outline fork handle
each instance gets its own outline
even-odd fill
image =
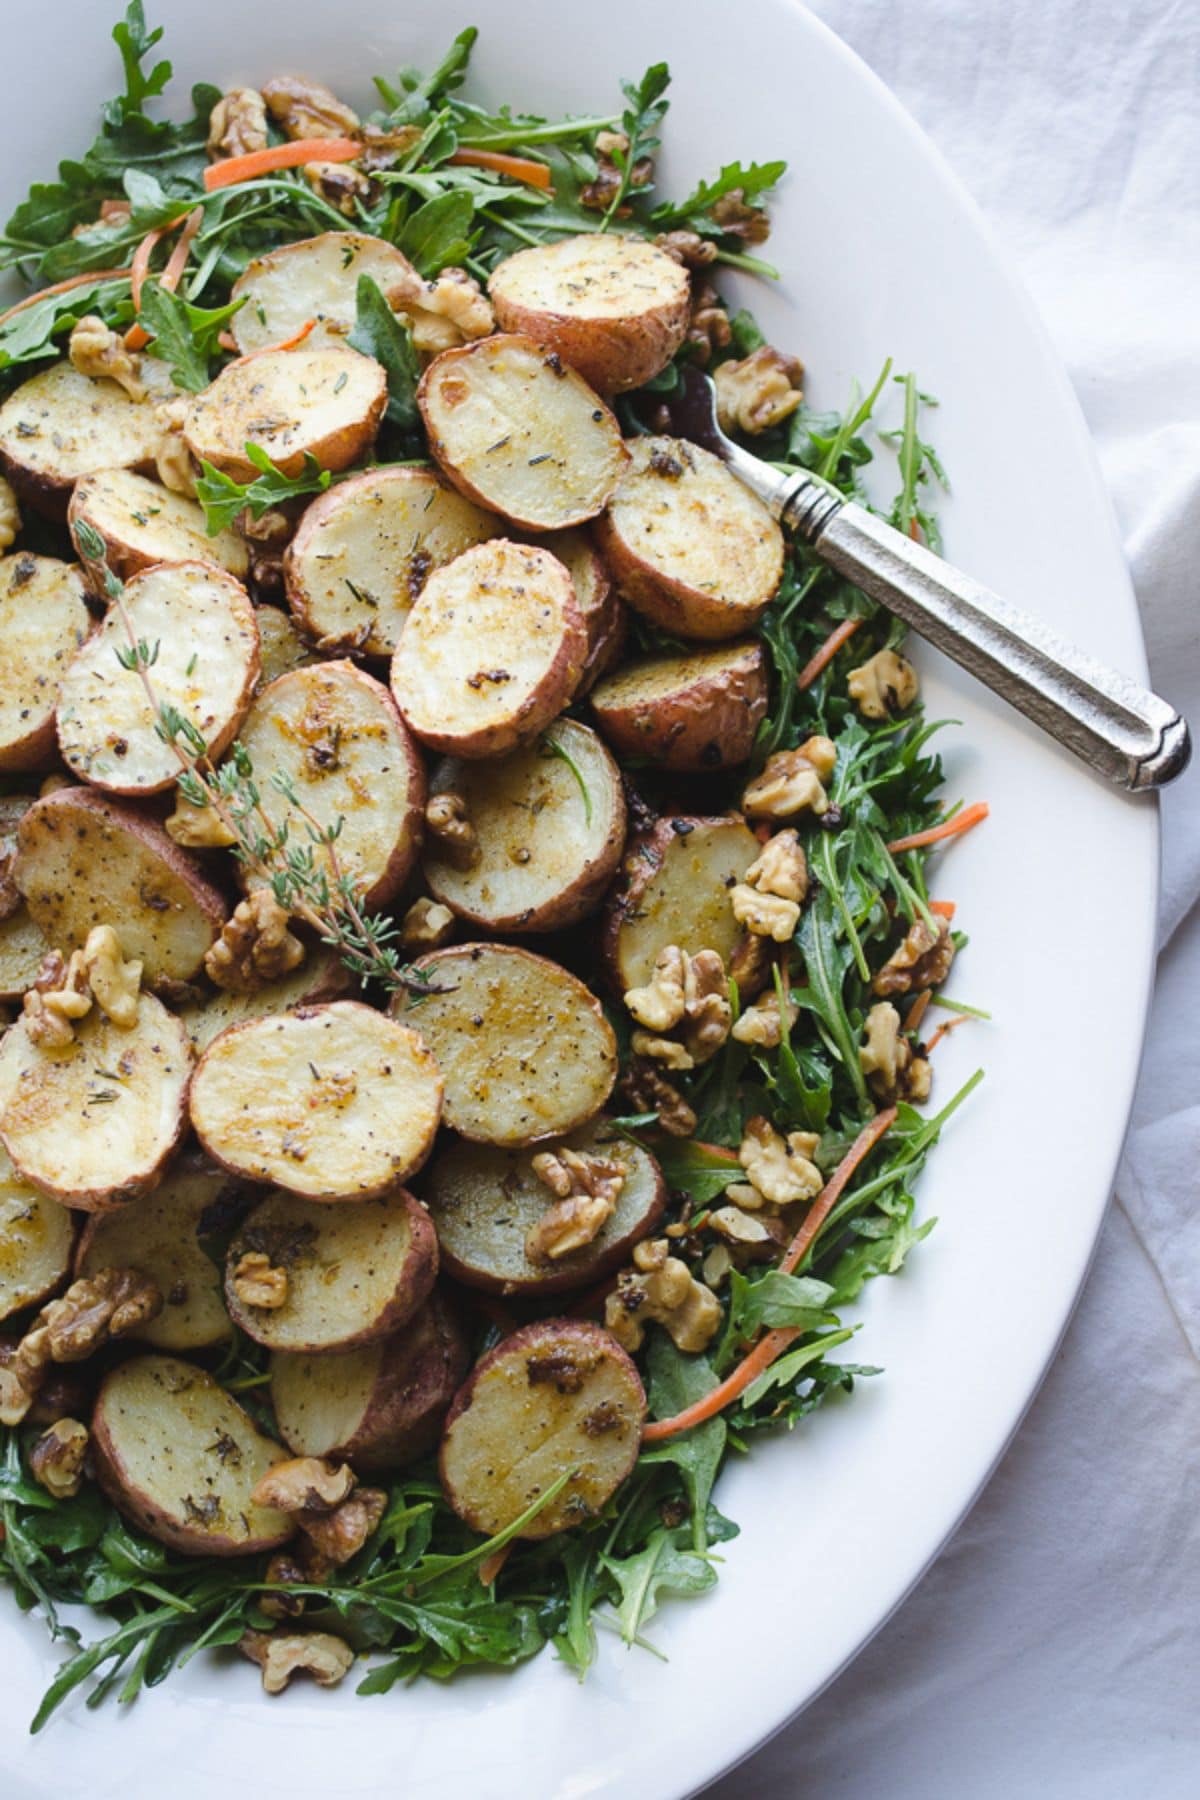
[[[782,524],[805,542],[832,568],[896,615],[1106,778],[1132,792],[1160,787],[1182,773],[1191,755],[1187,723],[1166,701],[1081,651],[1026,611],[1010,603],[853,501],[846,501],[808,473],[783,476],[741,451],[729,459],[735,472],[748,481],[754,464],[752,485]]]

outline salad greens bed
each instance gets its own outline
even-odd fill
[[[398,1475],[378,1531],[328,1585],[309,1588],[304,1628],[326,1625],[376,1656],[357,1691],[378,1694],[420,1673],[442,1678],[469,1664],[514,1665],[547,1645],[580,1677],[596,1657],[598,1627],[652,1649],[646,1630],[666,1596],[702,1593],[717,1581],[721,1545],[738,1531],[712,1501],[721,1465],[763,1433],[796,1423],[877,1371],[844,1357],[858,1328],[842,1318],[872,1276],[896,1273],[934,1222],[915,1219],[914,1184],[946,1121],[981,1077],[977,1075],[929,1117],[906,1105],[832,1210],[796,1274],[756,1265],[732,1271],[722,1291],[725,1324],[709,1355],[683,1355],[656,1329],[642,1358],[652,1419],[670,1418],[711,1390],[765,1327],[795,1327],[802,1335],[722,1414],[646,1449],[602,1518],[496,1557],[521,1524],[484,1543],[455,1517],[428,1465]],[[659,1156],[685,1235],[673,1249],[698,1264],[704,1215],[742,1171],[728,1155],[750,1115],[821,1134],[817,1160],[828,1173],[877,1109],[858,1062],[871,979],[904,921],[928,915],[927,848],[891,853],[887,844],[944,820],[933,725],[916,709],[899,721],[864,721],[847,696],[847,670],[903,634],[896,623],[797,545],[760,631],[772,666],[772,698],[753,764],[820,731],[838,747],[830,810],[807,843],[814,886],[789,961],[798,1021],[777,1050],[755,1051],[734,1042],[680,1083],[699,1120],[694,1140],[663,1138],[651,1113],[620,1121]],[[204,207],[179,292],[148,284],[140,318],[183,390],[202,389],[218,365],[231,284],[257,253],[349,222],[293,170],[204,193],[205,139],[218,88],[197,85],[186,122],[166,123],[147,111],[171,76],[136,0],[113,34],[124,64],[125,91],[106,106],[95,143],[29,192],[0,235],[0,260],[39,289],[83,275],[83,283],[42,296],[0,322],[0,385],[11,385],[57,354],[78,318],[96,312],[114,327],[132,322],[128,260],[146,235]],[[635,165],[656,149],[667,106],[664,64],[628,85],[614,115],[557,121],[478,107],[461,93],[475,31],[465,30],[435,70],[377,79],[379,127],[420,129],[349,223],[399,246],[426,277],[459,263],[481,278],[510,251],[582,231],[693,231],[716,248],[714,265],[771,276],[719,202],[734,194],[755,211],[785,165],[730,163],[677,204],[635,181]],[[94,1485],[58,1502],[30,1477],[25,1457],[36,1430],[19,1429],[0,1438],[0,1559],[18,1605],[37,1610],[68,1653],[32,1724],[36,1731],[73,1690],[128,1701],[198,1653],[274,1623],[260,1610],[265,1559],[202,1559],[178,1556],[124,1521]],[[896,455],[900,481],[891,521],[937,544],[932,492],[945,478],[920,426],[927,397],[889,367],[839,415],[803,406],[753,448],[784,467],[804,467],[863,501],[873,416],[896,393],[899,426],[878,434]],[[369,281],[361,283],[354,343],[385,365],[391,395],[380,457],[425,460],[414,393],[419,368],[407,332]],[[288,481],[262,456],[256,480],[240,485],[210,470],[199,489],[212,528],[330,482],[316,466]],[[213,1372],[267,1426],[265,1353],[241,1337]],[[463,148],[515,153],[545,163],[552,176],[546,191],[448,158]],[[630,148],[611,155],[620,177],[605,213],[582,206],[579,194],[598,177],[597,134],[622,130]],[[802,692],[796,676],[839,622],[861,621],[854,638]],[[750,313],[738,312],[726,356],[743,356],[763,341]],[[83,1604],[107,1618],[106,1632],[85,1644],[68,1608]],[[706,809],[737,803],[736,771],[726,794],[705,788]],[[651,807],[658,796],[654,771],[631,772]],[[637,396],[619,402],[626,431],[637,431]],[[129,211],[98,223],[103,201],[129,201]],[[498,1328],[479,1317],[477,1351],[496,1340]],[[650,385],[662,395],[679,379],[673,364]],[[636,620],[645,647],[667,641]]]

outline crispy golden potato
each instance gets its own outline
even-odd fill
[[[719,641],[741,635],[754,625],[776,591],[783,571],[783,533],[759,500],[712,453],[681,439],[646,436],[631,443],[631,463],[598,528],[600,547],[627,601],[665,630],[690,638]]]
[[[164,431],[156,404],[177,395],[167,364],[146,357],[141,375],[149,391],[147,400],[134,402],[117,382],[83,375],[65,360],[43,369],[21,385],[0,407],[0,466],[18,494],[39,510],[59,519],[64,516],[76,480],[99,471],[121,468],[150,469]]]
[[[244,454],[247,441],[259,447],[289,476],[299,475],[309,454],[325,469],[340,471],[364,456],[373,443],[387,402],[386,376],[377,362],[350,349],[302,346],[286,351],[265,350],[225,366],[211,386],[191,401],[182,434],[191,453],[241,482],[253,481],[258,472]]]
[[[711,649],[632,661],[606,676],[591,693],[592,710],[601,733],[617,752],[644,757],[667,768],[684,772],[715,770],[748,760],[759,724],[767,709],[768,685],[762,646],[750,640]]]
[[[105,561],[123,581],[158,563],[210,561],[241,581],[248,574],[249,558],[245,540],[230,529],[208,536],[203,508],[195,501],[127,468],[101,470],[81,478],[73,489],[67,515],[73,540],[81,523],[89,524],[105,542]],[[104,599],[100,574],[89,570],[90,582]]]
[[[430,577],[410,613],[392,663],[391,682],[397,705],[412,731],[427,745],[460,757],[496,756],[534,738],[553,720],[574,691],[587,653],[587,637],[571,576],[550,552],[497,538],[465,552]]]
[[[357,310],[357,283],[363,273],[371,277],[386,295],[395,282],[412,274],[411,265],[401,252],[380,239],[351,231],[333,231],[283,246],[251,261],[233,286],[230,298],[246,300],[231,322],[232,335],[242,353],[256,352],[291,339],[311,320],[316,322],[305,343],[310,348],[342,346],[353,328]]]
[[[711,818],[680,816],[660,819],[651,830],[630,841],[621,878],[610,897],[602,943],[614,986],[620,992],[648,983],[659,951],[673,943],[690,955],[707,948],[719,952],[727,967],[743,933],[733,914],[728,895],[762,848],[740,816]]]
[[[0,1149],[0,1321],[23,1309],[42,1304],[63,1284],[71,1267],[76,1225],[72,1213],[58,1201],[48,1197],[18,1174],[6,1152]]]
[[[280,676],[319,660],[317,654],[299,632],[291,616],[280,607],[269,604],[257,604],[254,610],[259,632],[261,669],[260,690]]]
[[[521,333],[555,352],[601,393],[619,392],[642,386],[669,363],[686,335],[691,311],[690,283],[686,270],[666,252],[642,239],[611,234],[590,234],[562,239],[518,252],[499,263],[489,279],[489,293],[502,331]]]
[[[519,1536],[537,1540],[595,1517],[632,1469],[639,1453],[646,1401],[636,1366],[609,1333],[596,1324],[554,1318],[526,1326],[508,1336],[479,1361],[452,1404],[442,1441],[438,1468],[449,1505],[475,1530],[491,1535],[510,1526],[567,1471],[572,1471],[564,1489],[527,1524]]]
[[[600,513],[615,490],[629,458],[614,415],[590,387],[553,352],[546,352],[526,336],[499,334],[439,355],[423,374],[418,397],[433,455],[451,480],[466,496],[528,530],[542,532],[578,525]]]
[[[628,630],[628,614],[614,587],[589,531],[585,528],[574,528],[541,537],[537,542],[561,561],[571,575],[587,635],[587,650],[583,667],[573,694],[574,700],[582,697],[622,654]]]
[[[55,746],[55,715],[63,678],[93,628],[80,568],[54,558],[21,553],[0,557],[0,771],[25,771],[40,768],[53,754]]]
[[[246,1412],[207,1372],[173,1356],[147,1355],[127,1360],[108,1373],[101,1385],[92,1422],[92,1448],[99,1485],[123,1514],[154,1538],[184,1554],[230,1556],[265,1552],[286,1541],[294,1529],[291,1516],[253,1504],[252,1490],[271,1465],[286,1458],[283,1448],[260,1432]]]

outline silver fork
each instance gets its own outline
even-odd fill
[[[1184,771],[1191,753],[1187,722],[1169,703],[1083,652],[1025,610],[1016,607],[805,470],[784,474],[737,446],[719,429],[713,382],[695,367],[686,369],[675,395],[662,397],[671,432],[716,453],[786,529],[803,540],[825,562],[895,614],[1095,770],[1130,792],[1159,788]]]

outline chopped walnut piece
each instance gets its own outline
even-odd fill
[[[681,1351],[692,1353],[706,1349],[721,1323],[721,1308],[712,1292],[695,1280],[685,1263],[669,1254],[668,1240],[664,1238],[639,1243],[633,1251],[633,1268],[623,1271],[606,1303],[605,1326],[630,1353],[640,1349],[648,1322],[661,1323]]]
[[[33,984],[23,997],[23,1016],[31,1041],[45,1049],[64,1049],[74,1041],[74,1024],[87,1015],[92,1005],[92,995],[88,984],[81,951],[73,952],[68,962],[58,951],[50,951],[43,959]]]
[[[9,550],[21,529],[21,519],[16,495],[8,481],[0,476],[0,552]]]
[[[365,123],[362,130],[364,149],[361,165],[365,173],[374,173],[390,168],[418,142],[422,135],[422,128],[414,124],[392,128]]]
[[[286,1268],[274,1265],[266,1252],[248,1251],[241,1256],[232,1273],[231,1284],[237,1299],[245,1305],[267,1310],[277,1310],[286,1304],[288,1297],[288,1276]]]
[[[631,1046],[635,1057],[647,1059],[675,1072],[687,1072],[696,1066],[694,1058],[683,1044],[673,1039],[656,1035],[639,1029],[634,1031],[631,1038]]]
[[[671,1136],[686,1138],[694,1133],[697,1123],[696,1115],[680,1093],[649,1060],[635,1057],[620,1083],[621,1092],[635,1112],[656,1112],[661,1129]]]
[[[363,1487],[328,1512],[304,1514],[300,1520],[301,1530],[320,1558],[331,1567],[339,1567],[347,1562],[360,1550],[377,1527],[386,1508],[388,1496],[384,1490]]]
[[[714,1231],[728,1242],[739,1246],[764,1244],[773,1241],[771,1232],[762,1220],[754,1216],[753,1210],[744,1210],[736,1204],[728,1204],[711,1210],[705,1222],[706,1228]]]
[[[481,853],[475,829],[469,818],[465,797],[455,792],[441,792],[431,797],[424,812],[427,831],[436,842],[438,853],[458,869],[469,870],[478,864]]]
[[[70,1498],[79,1492],[83,1477],[84,1462],[89,1440],[88,1428],[78,1420],[68,1417],[57,1421],[36,1440],[29,1452],[28,1458],[30,1471],[36,1480],[57,1500]]]
[[[283,585],[284,554],[296,531],[297,519],[282,507],[271,507],[256,518],[251,508],[244,508],[235,521],[235,529],[247,544],[250,561],[250,577],[256,589],[274,589]]]
[[[274,78],[263,85],[262,96],[271,117],[291,140],[338,137],[358,138],[362,132],[358,115],[322,84],[301,76],[282,76]]]
[[[542,1152],[531,1159],[534,1172],[558,1199],[528,1233],[524,1244],[529,1261],[541,1263],[551,1262],[591,1244],[614,1210],[625,1180],[625,1167],[617,1160],[564,1148],[556,1152]]]
[[[806,897],[808,886],[808,871],[805,856],[796,831],[790,828],[774,833],[765,843],[759,855],[746,871],[745,881],[765,893],[799,903]]]
[[[705,1255],[701,1271],[705,1284],[712,1289],[717,1289],[735,1265],[728,1246],[723,1242],[712,1246]]]
[[[298,1557],[291,1549],[274,1554],[270,1559],[264,1574],[265,1581],[277,1587],[307,1584],[320,1578],[303,1553]],[[269,1617],[279,1620],[299,1617],[304,1610],[306,1597],[301,1594],[272,1592],[260,1594],[257,1601],[258,1608]]]
[[[714,261],[718,253],[718,245],[693,231],[680,229],[659,234],[654,241],[657,246],[686,268],[695,269],[709,265]]]
[[[26,1416],[51,1363],[72,1363],[84,1360],[108,1340],[121,1336],[156,1317],[163,1305],[161,1291],[151,1279],[132,1268],[107,1268],[73,1282],[62,1295],[46,1304],[37,1314],[10,1361],[0,1369],[0,1424],[17,1424]]]
[[[783,1206],[815,1197],[824,1185],[824,1176],[811,1158],[819,1142],[819,1134],[797,1131],[783,1137],[764,1116],[758,1115],[747,1122],[738,1155],[749,1182],[770,1205]]]
[[[473,276],[460,267],[448,267],[431,281],[423,280],[415,271],[390,283],[387,297],[394,310],[409,322],[415,349],[433,355],[489,335],[494,329],[494,313],[490,302]]]
[[[710,1060],[729,1036],[732,1016],[723,961],[719,953],[713,950],[703,950],[688,958],[685,982],[685,1016],[681,1035],[686,1049],[697,1064]]]
[[[747,203],[743,189],[735,188],[715,202],[711,210],[711,217],[721,233],[738,237],[745,243],[757,245],[766,241],[771,230],[766,209]]]
[[[917,698],[919,686],[916,670],[908,660],[891,649],[883,649],[853,670],[848,677],[848,689],[860,712],[866,718],[880,720],[890,717],[893,713],[907,709]]]
[[[254,1487],[251,1498],[254,1504],[292,1514],[328,1513],[347,1499],[357,1483],[350,1465],[310,1456],[287,1459],[272,1465]]]
[[[730,979],[736,983],[741,994],[757,993],[768,979],[772,965],[772,954],[767,940],[752,933],[747,932],[742,934],[731,956],[728,972]]]
[[[877,972],[872,983],[873,992],[881,997],[941,987],[948,975],[957,951],[946,919],[938,918],[935,930],[919,916],[910,927],[903,941]]]
[[[929,1098],[931,1084],[931,1066],[926,1058],[915,1054],[909,1041],[902,1031],[899,1012],[890,1002],[884,1001],[871,1007],[865,1019],[863,1044],[859,1051],[860,1066],[875,1096],[889,1105],[899,1098],[919,1103]]]
[[[239,904],[205,957],[205,970],[217,987],[236,992],[255,992],[298,967],[304,961],[305,947],[288,929],[289,915],[268,887],[257,888]]]
[[[143,969],[141,960],[124,961],[118,934],[110,925],[93,927],[87,937],[82,954],[83,971],[97,1004],[106,1017],[121,1030],[131,1030],[137,1025],[139,1007],[138,1003]]]
[[[783,1032],[778,995],[772,990],[752,1005],[744,1009],[733,1026],[731,1034],[736,1041],[752,1047],[768,1049],[777,1048],[782,1040]],[[785,1008],[788,1031],[793,1026],[799,1010],[787,992],[785,983]]]
[[[400,930],[400,942],[405,951],[412,953],[427,951],[444,946],[451,939],[456,917],[448,907],[424,896],[415,900],[405,913]]]
[[[724,362],[715,373],[718,420],[724,430],[757,435],[782,423],[802,404],[803,366],[797,358],[763,344],[744,359]]]
[[[156,408],[156,421],[161,428],[161,435],[155,450],[155,465],[159,480],[169,491],[194,499],[196,488],[196,468],[182,433],[187,411],[187,402],[181,399],[172,399],[161,403]]]
[[[268,140],[266,109],[262,95],[254,88],[238,86],[228,89],[215,104],[210,116],[207,149],[211,159],[216,160],[253,153],[266,147]]]
[[[708,281],[700,281],[694,286],[690,319],[685,344],[690,347],[693,360],[703,365],[709,362],[714,351],[728,347],[732,337],[732,328],[725,308],[715,290]]]
[[[196,806],[177,791],[173,810],[164,822],[167,833],[177,844],[187,848],[221,848],[237,843],[236,833],[226,824],[214,805]]]
[[[621,170],[614,159],[614,155],[627,156],[630,148],[629,136],[622,131],[600,130],[594,139],[597,167],[596,177],[580,188],[579,204],[590,211],[607,212],[620,190],[622,179]],[[653,162],[648,156],[635,161],[630,174],[630,188],[645,187],[653,178]],[[627,217],[632,209],[623,205],[617,209],[616,217]]]
[[[273,1695],[282,1692],[295,1674],[303,1672],[311,1675],[323,1687],[335,1686],[344,1678],[354,1662],[354,1652],[344,1640],[332,1634],[322,1632],[285,1635],[247,1630],[237,1644],[242,1653],[261,1667],[264,1691]]]
[[[776,753],[769,758],[762,771],[744,790],[742,802],[747,817],[772,819],[790,817],[808,809],[818,818],[828,810],[829,803],[824,784],[832,773],[837,751],[829,739],[816,735],[795,749]]]
[[[80,373],[94,379],[108,378],[116,381],[134,402],[145,401],[148,392],[141,378],[139,360],[126,348],[121,334],[110,329],[99,316],[89,314],[80,319],[72,329],[68,343],[68,353],[71,364]]]
[[[644,1029],[633,1032],[634,1052],[676,1070],[687,1070],[711,1058],[728,1036],[731,1018],[723,961],[718,953],[707,949],[688,957],[677,945],[666,945],[658,954],[649,984],[625,991],[625,1006]],[[682,1026],[680,1043],[658,1035]]]
[[[625,1006],[637,1023],[649,1031],[659,1033],[671,1030],[683,1020],[686,1006],[687,957],[679,946],[670,943],[659,950],[649,984],[626,990],[623,997]]]
[[[365,204],[370,200],[374,187],[369,178],[358,169],[348,164],[323,161],[315,161],[305,165],[303,170],[305,177],[314,191],[347,217],[352,218],[357,215],[360,203]]]
[[[760,892],[750,885],[744,883],[735,885],[729,895],[735,919],[751,933],[782,943],[790,941],[799,921],[801,907],[795,902]]]

